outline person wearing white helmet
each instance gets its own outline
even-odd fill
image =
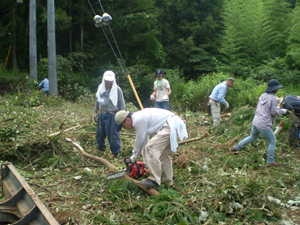
[[[122,110],[117,113],[115,119],[117,124],[122,126],[126,129],[135,129],[136,135],[133,154],[130,158],[133,164],[142,153],[145,162],[150,172],[148,180],[141,181],[138,183],[147,188],[152,188],[159,190],[162,175],[169,185],[173,185],[173,178],[172,157],[174,152],[176,152],[178,145],[177,138],[181,141],[188,136],[185,123],[182,119],[172,112],[164,109],[154,108],[145,108],[145,109],[132,113],[128,111]],[[153,135],[153,136],[149,141],[149,135]]]
[[[121,146],[119,136],[119,132],[123,126],[118,126],[115,121],[115,115],[119,110],[125,110],[125,105],[123,93],[120,87],[116,83],[115,75],[114,72],[109,70],[103,74],[102,82],[99,86],[96,94],[97,100],[95,105],[94,114],[94,119],[97,123],[96,135],[97,143],[97,149],[104,151],[106,146],[105,139],[107,136],[109,143],[110,147],[113,157],[117,157],[121,150]],[[97,114],[97,112],[100,108],[101,113]]]

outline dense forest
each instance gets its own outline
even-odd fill
[[[266,81],[272,78],[278,79],[284,84],[299,81],[300,54],[298,50],[300,46],[300,19],[299,15],[300,7],[296,0],[175,0],[122,0],[118,1],[106,0],[101,1],[91,0],[61,0],[55,2],[57,71],[60,93],[66,84],[71,86],[76,84],[87,87],[94,91],[101,80],[99,78],[106,69],[112,69],[118,73],[122,71],[117,60],[124,62],[126,72],[131,73],[142,97],[145,90],[139,88],[142,82],[152,82],[151,77],[156,68],[162,68],[166,70],[177,70],[185,80],[197,80],[212,72],[223,72],[228,73],[232,76],[246,79],[250,77],[260,81]],[[29,0],[24,0],[22,4],[17,4],[16,0],[3,0],[0,9],[1,14],[0,29],[0,59],[3,65],[11,47],[6,68],[18,71],[29,72]],[[38,80],[48,74],[47,65],[47,0],[36,0],[37,24]],[[110,26],[99,28],[95,27],[93,17],[97,14],[102,15],[104,11],[108,13],[114,18]],[[128,85],[119,78],[119,86]]]

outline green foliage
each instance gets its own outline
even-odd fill
[[[299,69],[300,67],[300,56],[299,52],[300,48],[300,41],[299,37],[300,31],[300,6],[298,2],[295,8],[294,8],[292,13],[291,16],[291,28],[287,42],[288,42],[288,48],[286,56],[286,59],[289,65],[295,68]]]
[[[253,69],[265,60],[276,57],[283,57],[285,54],[286,46],[287,32],[290,26],[289,14],[290,12],[290,5],[283,0],[268,0],[270,1],[255,0],[247,1],[236,0],[232,1],[226,1],[223,15],[225,28],[222,43],[221,51],[225,56],[224,61],[229,65],[222,68],[233,73],[235,75],[242,77],[246,79]]]
[[[263,64],[256,68],[255,72],[251,72],[251,77],[252,77],[256,80],[267,82],[272,79],[276,79],[280,81],[281,84],[285,85],[289,85],[293,83],[296,84],[300,82],[300,73],[298,69],[293,69],[293,70],[288,66],[283,58],[276,58],[270,60],[265,64]]]

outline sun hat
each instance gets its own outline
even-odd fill
[[[114,81],[115,79],[115,73],[112,71],[109,70],[107,71],[103,74],[104,80],[109,81]]]
[[[115,118],[116,124],[118,125],[122,124],[128,115],[129,113],[129,111],[121,110],[120,111],[116,113]]]
[[[268,88],[264,91],[268,92],[272,92],[282,88],[284,88],[284,86],[282,86],[278,80],[274,79],[270,80],[268,83]]]

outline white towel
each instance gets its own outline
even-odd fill
[[[105,84],[105,77],[106,79],[109,76],[113,76],[113,84],[110,91],[109,97],[111,100],[114,106],[117,106],[118,100],[117,86],[115,78],[115,74],[111,71],[106,71],[103,76],[102,81],[102,82],[98,87],[98,89],[96,93],[96,96],[99,103],[103,102],[103,98],[101,98],[101,96],[105,91],[106,93]],[[107,72],[112,72],[110,73],[108,74],[109,73]],[[109,75],[107,77],[107,74]],[[112,78],[108,79],[111,80],[111,79]]]

